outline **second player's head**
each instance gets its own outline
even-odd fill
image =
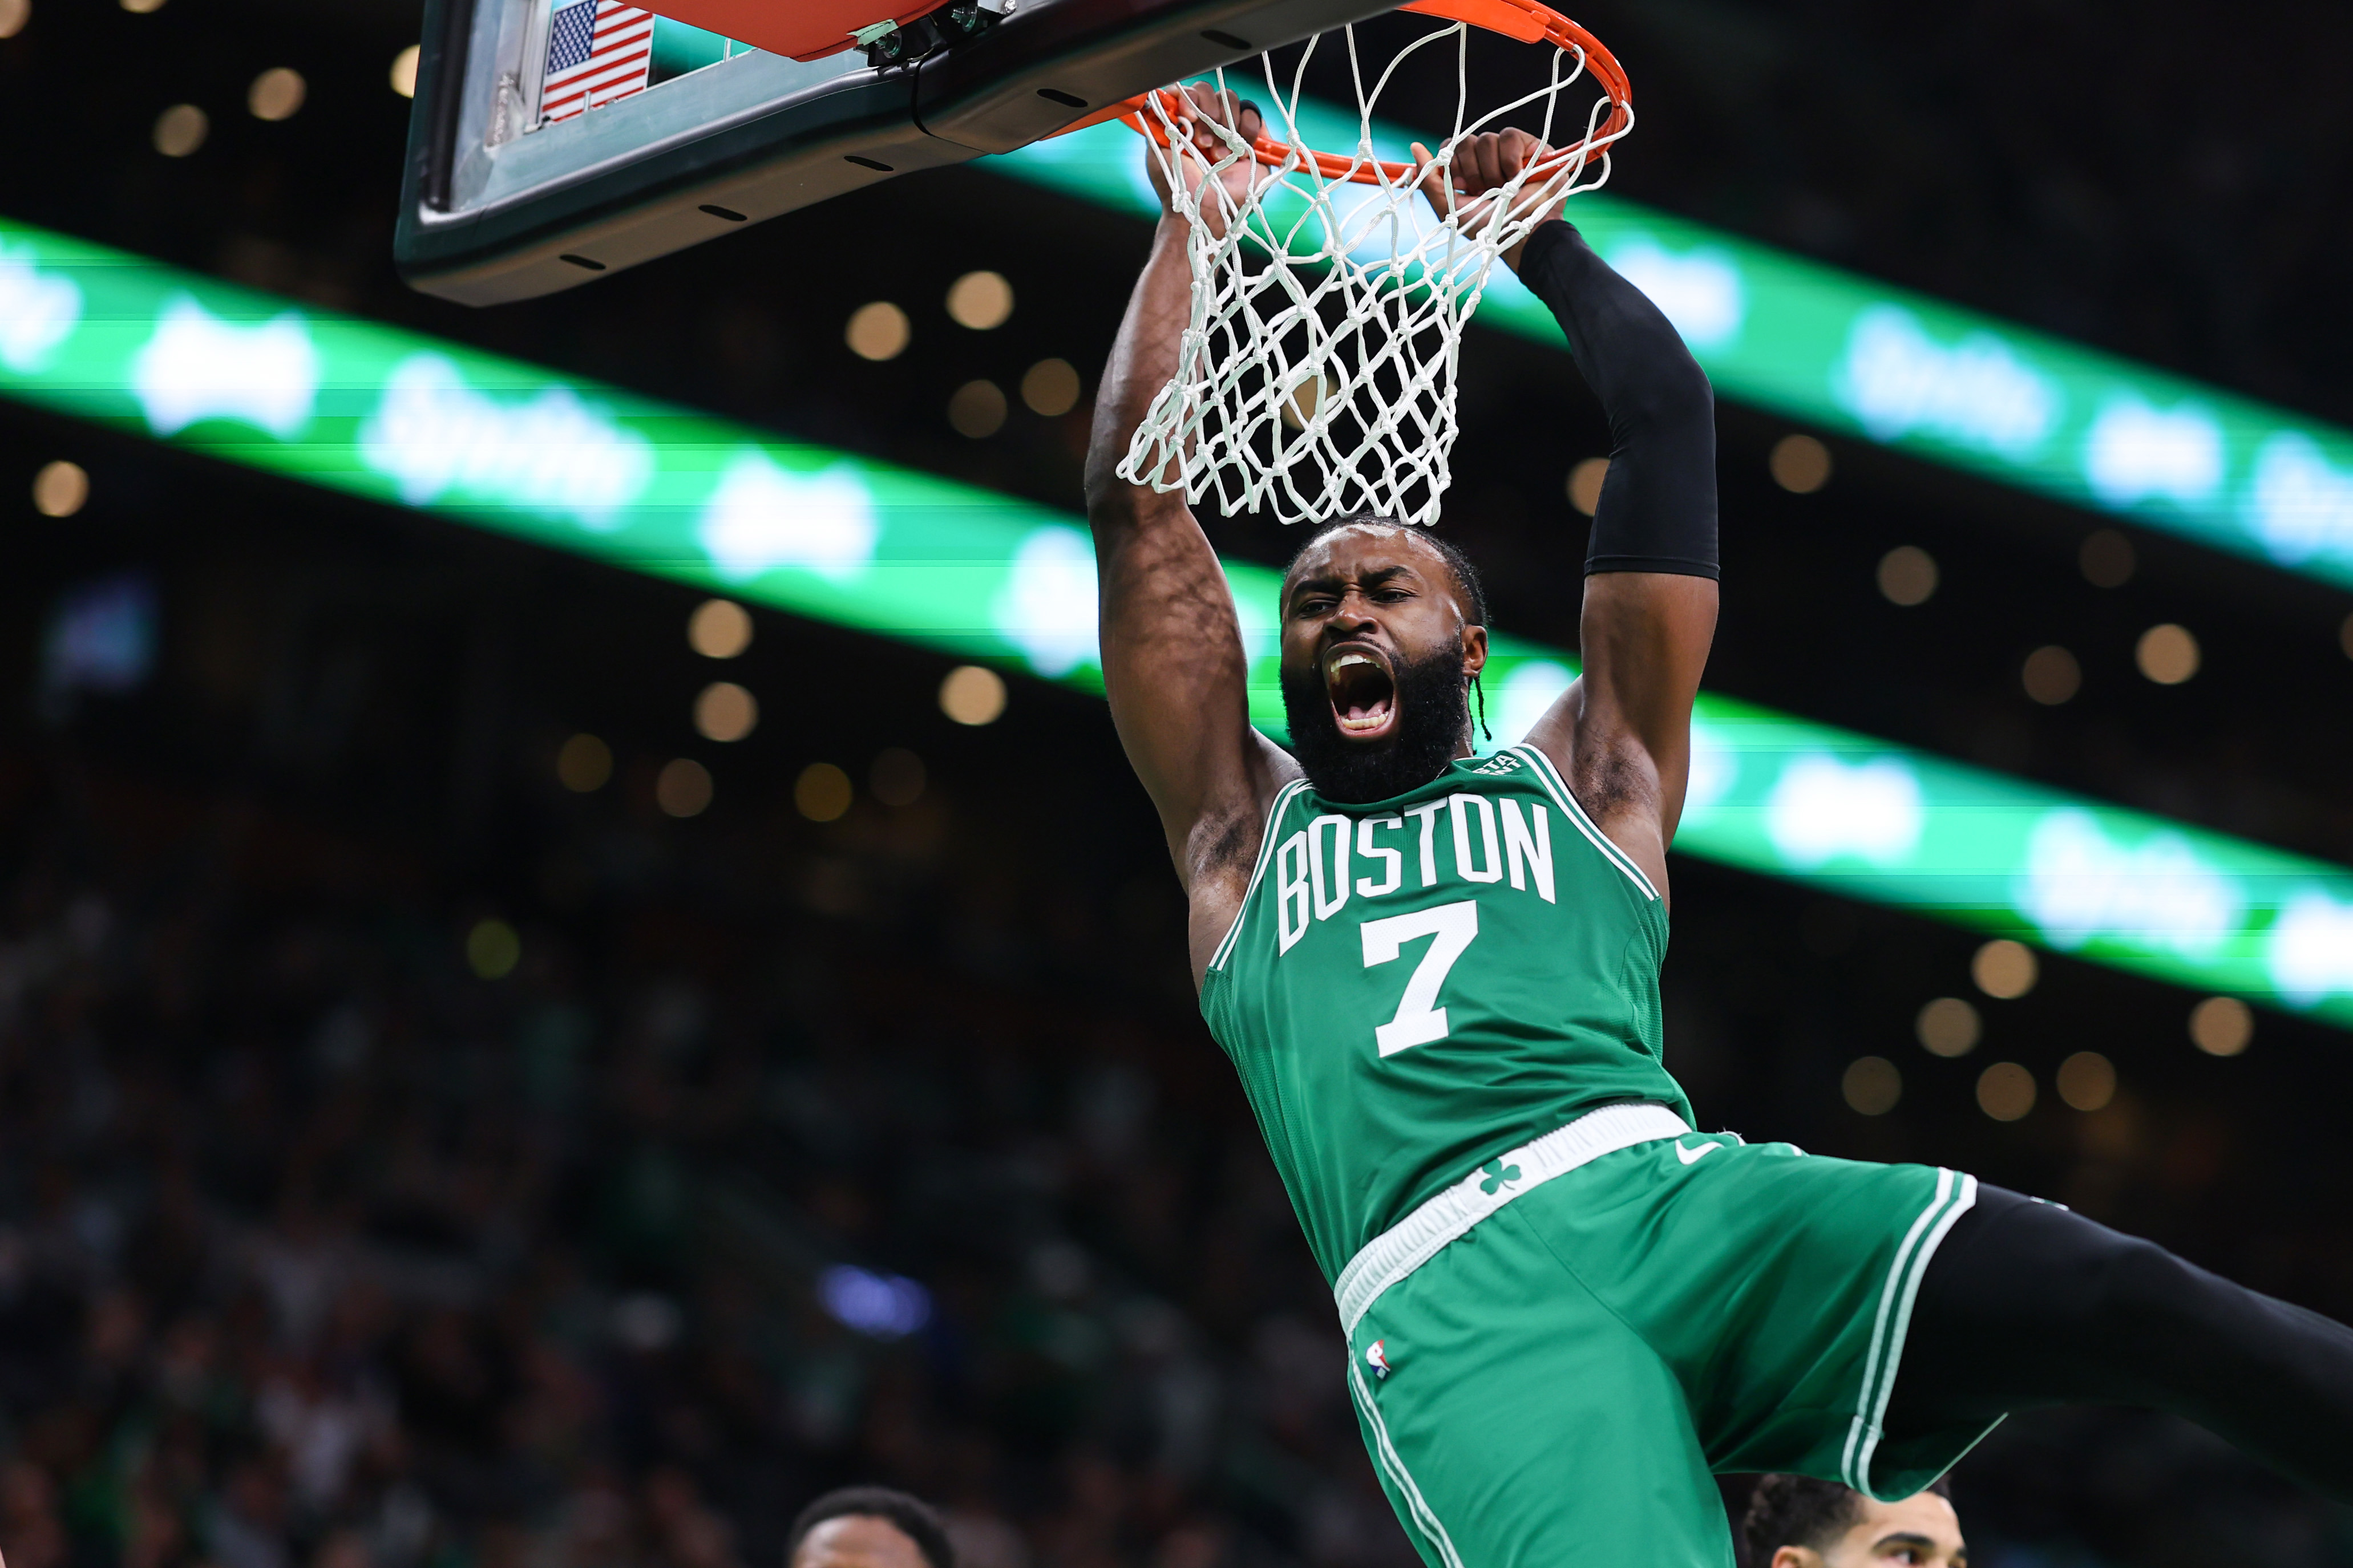
[[[1759,1479],[1742,1527],[1749,1568],[1966,1568],[1968,1555],[1956,1512],[1944,1484],[1894,1502],[1880,1502],[1840,1484],[1791,1475],[1767,1475]]]
[[[1281,682],[1292,743],[1312,784],[1327,798],[1356,803],[1382,800],[1427,783],[1472,749],[1470,689],[1487,655],[1486,608],[1476,572],[1459,549],[1428,532],[1377,518],[1356,518],[1328,524],[1305,542],[1286,573],[1282,590]]]

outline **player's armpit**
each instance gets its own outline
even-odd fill
[[[1668,573],[1604,572],[1587,577],[1582,624],[1583,675],[1526,737],[1553,759],[1589,817],[1662,889],[1666,887],[1665,852],[1680,817],[1689,777],[1691,717],[1718,615],[1718,584],[1711,578]]]

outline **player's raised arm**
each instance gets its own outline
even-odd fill
[[[1192,905],[1191,945],[1197,979],[1241,903],[1270,799],[1297,771],[1296,763],[1250,726],[1246,655],[1225,572],[1181,495],[1129,482],[1115,471],[1151,403],[1176,369],[1181,337],[1189,319],[1190,274],[1186,253],[1187,220],[1172,210],[1157,158],[1147,158],[1165,208],[1105,371],[1096,407],[1086,479],[1088,510],[1099,563],[1103,667],[1113,716],[1126,752],[1160,813],[1171,853]],[[1237,115],[1203,96],[1202,110],[1254,134],[1255,110]],[[1214,133],[1203,127],[1201,143],[1214,154]],[[1228,176],[1246,182],[1252,171],[1237,167]],[[1213,214],[1219,206],[1211,191],[1201,205]],[[1215,178],[1195,163],[1193,178]]]
[[[1712,391],[1672,325],[1649,299],[1609,267],[1569,224],[1555,218],[1503,256],[1560,321],[1579,370],[1605,405],[1612,439],[1609,467],[1591,531],[1582,617],[1582,676],[1527,736],[1559,765],[1589,816],[1663,889],[1666,850],[1682,809],[1689,773],[1691,713],[1713,637],[1717,609],[1717,512]],[[1501,187],[1532,159],[1541,176],[1549,150],[1516,131],[1469,138],[1457,149],[1449,180],[1434,170],[1426,186],[1434,203],[1467,225],[1489,219],[1479,198]],[[1553,182],[1531,177],[1520,201],[1556,200]]]

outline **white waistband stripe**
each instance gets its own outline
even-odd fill
[[[1334,1290],[1345,1332],[1350,1335],[1377,1298],[1488,1216],[1528,1191],[1605,1154],[1646,1142],[1678,1138],[1693,1131],[1674,1110],[1654,1102],[1604,1106],[1493,1160],[1429,1199],[1395,1226],[1368,1242],[1345,1266]]]

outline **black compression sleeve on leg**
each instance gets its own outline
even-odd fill
[[[1663,573],[1715,578],[1719,575],[1714,420],[1711,387],[1673,327],[1648,298],[1608,266],[1566,220],[1540,225],[1525,244],[1518,273],[1560,322],[1581,372],[1605,406],[1613,442],[1609,466],[1593,525],[1586,571]]]
[[[1978,1204],[1954,1226],[1925,1271],[1884,1425],[1890,1446],[1948,1428],[1983,1424],[2012,1410],[2060,1404],[2124,1404],[2165,1409],[2192,1420],[2286,1473],[2341,1500],[2353,1500],[2353,1329],[2220,1279],[2144,1240],[2122,1235],[2067,1210],[1981,1185]]]

